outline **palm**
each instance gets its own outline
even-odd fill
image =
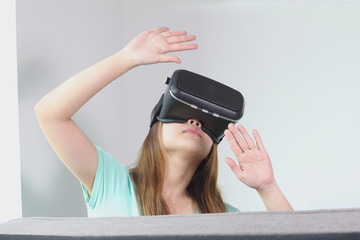
[[[239,165],[237,165],[233,159],[229,157],[226,158],[226,161],[229,165],[235,174],[242,182],[250,187],[257,189],[262,189],[274,182],[274,177],[271,162],[269,157],[263,145],[259,135],[256,130],[254,133],[255,138],[256,142],[256,146],[252,140],[250,136],[242,126],[238,126],[238,129],[245,139],[243,139],[232,123],[225,132],[226,137],[236,157],[237,161]]]
[[[193,35],[187,35],[186,31],[170,32],[168,28],[159,28],[151,31],[146,31],[140,34],[133,39],[126,47],[126,49],[131,57],[135,65],[139,65],[156,63],[163,62],[175,62],[180,63],[180,59],[176,56],[166,55],[166,53],[178,51],[197,49],[197,44],[184,44],[184,42],[195,40],[196,37]]]

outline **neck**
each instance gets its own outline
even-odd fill
[[[168,200],[172,200],[183,197],[188,197],[186,190],[197,168],[201,161],[195,161],[188,158],[177,156],[178,157],[172,156],[168,156],[168,163],[163,186],[163,198]]]

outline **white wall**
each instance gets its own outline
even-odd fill
[[[276,180],[296,210],[311,209],[360,207],[360,190],[356,187],[360,181],[360,164],[357,152],[360,127],[359,93],[360,65],[360,3],[356,1],[240,1],[212,0],[204,1],[132,0],[80,1],[17,0],[19,75],[19,96],[23,200],[24,216],[86,216],[80,186],[74,177],[61,164],[40,131],[33,112],[33,107],[40,98],[70,76],[84,68],[119,50],[133,37],[141,31],[166,25],[175,30],[185,29],[197,35],[199,47],[196,51],[176,54],[182,58],[182,65],[170,64],[147,66],[134,69],[106,88],[81,109],[75,117],[77,121],[93,142],[111,153],[116,158],[129,166],[135,161],[138,150],[148,129],[150,111],[164,89],[163,81],[178,68],[189,69],[229,85],[242,92],[246,100],[245,115],[241,121],[248,129],[257,128],[272,159]],[[219,180],[226,201],[244,211],[265,210],[255,191],[244,186],[237,180],[223,161],[224,156],[233,155],[224,140],[219,149],[220,165]]]
[[[2,0],[0,3],[0,28],[1,32],[0,51],[0,107],[1,111],[0,130],[0,147],[1,151],[0,166],[0,187],[1,191],[0,204],[0,222],[15,218],[21,217],[21,192],[20,175],[19,126],[18,104],[17,81],[16,48],[16,31],[15,0]]]

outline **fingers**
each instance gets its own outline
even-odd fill
[[[163,37],[167,38],[168,43],[171,44],[175,44],[185,42],[192,41],[196,39],[196,36],[194,35],[189,35],[188,36],[187,31],[176,31],[170,32],[168,27],[160,27],[162,28],[158,28],[151,30],[158,33],[160,33]]]
[[[198,48],[198,45],[194,43],[191,43],[183,44],[184,42],[188,42],[196,40],[196,36],[194,35],[187,35],[186,31],[179,31],[177,32],[167,32],[162,34],[163,36],[167,36],[167,41],[170,45],[170,51],[175,52],[173,51],[193,50]]]
[[[183,36],[176,36],[168,37],[168,43],[172,44],[185,42],[192,41],[196,39],[196,36],[194,35],[187,35]]]
[[[239,155],[243,154],[243,151],[236,140],[235,139],[233,135],[230,131],[231,130],[225,130],[225,136],[230,146],[230,147],[236,156],[241,156]]]
[[[164,37],[168,38],[169,43],[175,43],[187,41],[191,41],[196,39],[195,35],[187,35],[187,31],[181,30],[183,31],[175,31],[171,32],[168,27],[159,27],[161,28],[156,28],[150,31],[152,31],[158,33],[159,33]]]
[[[249,150],[249,147],[247,143],[246,144],[243,138],[239,133],[237,129],[235,128],[234,124],[229,124],[228,128],[235,139],[237,143],[241,148],[244,153],[245,151]],[[241,131],[240,133],[243,135],[243,134]]]
[[[253,130],[253,134],[256,142],[256,146],[257,145],[259,150],[262,151],[266,151],[265,148],[265,147],[257,130]]]
[[[243,177],[243,170],[236,164],[234,160],[229,157],[226,157],[225,160],[226,162],[234,173],[238,178],[239,179],[241,180]]]
[[[227,134],[230,134],[231,132],[232,138],[236,140],[236,143],[233,141],[230,143],[231,138],[227,136],[230,145],[235,144],[237,143],[241,148],[241,149],[244,153],[246,150],[257,149],[266,152],[265,147],[260,136],[260,135],[257,130],[253,129],[252,133],[254,137],[256,144],[254,142],[251,137],[242,125],[238,125],[237,129],[239,130],[239,132],[236,129],[234,125],[235,124],[229,124],[228,128],[230,133]],[[240,132],[241,136],[239,133]],[[225,135],[226,137],[226,132]],[[241,135],[243,136],[242,138]]]
[[[164,55],[160,55],[158,61],[161,62],[175,62],[180,64],[181,62],[180,58],[179,58],[175,56],[168,55],[162,54]]]
[[[186,35],[187,35],[187,32],[185,31],[177,31],[171,32],[168,31],[160,33],[165,37],[179,36]]]
[[[187,50],[193,50],[198,48],[198,45],[196,44],[172,44],[170,47],[170,48],[169,52],[173,52]]]
[[[240,125],[239,124],[237,128],[245,139],[246,142],[250,149],[256,149],[256,146],[253,141],[251,137],[245,129],[244,126]]]
[[[167,27],[158,27],[160,28],[156,28],[152,30],[150,30],[158,33],[166,32],[169,31],[169,28]]]
[[[182,61],[178,57],[174,56],[167,56],[166,53],[173,52],[188,50],[193,50],[198,48],[198,45],[195,43],[185,43],[192,41],[196,39],[196,35],[188,35],[186,31],[170,31],[168,27],[159,27],[147,32],[152,32],[157,34],[152,34],[153,40],[152,45],[158,45],[158,49],[162,49],[162,51],[159,51],[159,55],[155,56],[157,62],[174,62],[179,63]]]

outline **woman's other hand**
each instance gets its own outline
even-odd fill
[[[255,129],[253,133],[256,143],[241,124],[236,127],[232,124],[229,124],[229,126],[225,133],[226,138],[230,146],[236,157],[238,164],[230,157],[226,157],[225,160],[240,181],[241,181],[248,186],[257,190],[263,190],[276,184],[274,177],[272,166],[269,155],[266,151],[259,134]]]
[[[226,157],[225,160],[240,181],[252,188],[256,189],[263,201],[267,210],[272,211],[289,211],[294,210],[280,189],[275,180],[270,158],[266,150],[258,132],[254,129],[253,132],[255,142],[242,125],[240,125],[236,128],[233,124],[229,124],[228,128],[225,132],[226,139],[229,141],[230,146],[236,157],[238,164],[230,157]]]
[[[179,51],[190,50],[197,49],[198,45],[194,43],[186,43],[196,39],[196,35],[188,35],[186,31],[176,31],[172,32],[166,27],[162,27],[151,30],[143,32],[130,41],[127,46],[123,49],[134,66],[165,62],[173,62],[180,63],[181,61],[179,58],[173,55],[167,55],[167,53]]]

